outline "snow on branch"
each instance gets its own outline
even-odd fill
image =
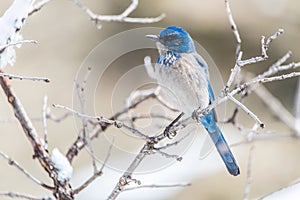
[[[17,44],[22,40],[22,36],[18,33],[25,21],[28,15],[30,9],[34,1],[35,0],[15,0],[0,19],[0,28],[1,26],[0,35],[0,45],[1,49],[0,54],[0,69],[2,69],[7,66],[7,64],[13,65],[15,61],[15,58],[16,54],[13,46]]]

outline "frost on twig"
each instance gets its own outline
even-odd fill
[[[161,14],[160,16],[151,18],[152,17],[143,18],[129,17],[129,16],[137,7],[139,3],[139,0],[132,0],[131,4],[120,14],[118,15],[98,15],[93,12],[79,0],[74,0],[77,6],[81,9],[89,16],[91,20],[95,22],[98,28],[102,28],[100,22],[118,22],[137,23],[154,23],[162,20],[165,16],[165,14]]]

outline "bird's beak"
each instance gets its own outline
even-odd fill
[[[148,38],[155,41],[159,41],[159,36],[157,35],[146,35],[146,38]]]

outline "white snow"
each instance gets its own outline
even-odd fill
[[[22,36],[18,33],[18,30],[21,29],[28,15],[28,13],[34,1],[35,0],[15,0],[0,19],[0,46],[2,50],[3,46],[8,44],[15,43],[20,40],[21,40]],[[2,52],[0,52],[0,69],[2,69],[7,66],[7,64],[13,65],[14,64],[16,55],[15,50],[15,46],[9,46]]]
[[[262,200],[281,200],[285,199],[290,200],[298,200],[300,196],[300,182],[299,182],[295,184],[282,189],[275,192],[261,199]]]
[[[66,157],[56,148],[55,147],[52,151],[51,155],[51,159],[54,164],[55,169],[58,175],[58,181],[60,181],[62,182],[70,180],[71,176],[72,178],[73,168]]]

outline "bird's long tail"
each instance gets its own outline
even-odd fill
[[[231,151],[221,131],[216,122],[215,117],[213,112],[212,112],[200,118],[200,121],[205,128],[208,132],[218,151],[230,174],[236,176],[240,174],[239,168]]]

